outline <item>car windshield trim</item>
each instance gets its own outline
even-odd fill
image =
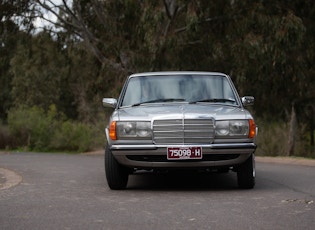
[[[233,99],[221,98],[211,98],[207,99],[199,100],[189,102],[189,104],[195,104],[201,102],[212,102],[216,103],[223,102],[230,102],[234,103],[237,102]]]
[[[132,107],[137,106],[144,104],[156,103],[163,102],[183,102],[187,100],[180,98],[166,98],[164,99],[158,99],[146,101],[138,103],[133,104]]]

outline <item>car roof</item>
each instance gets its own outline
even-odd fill
[[[133,77],[146,76],[163,76],[163,75],[167,76],[174,75],[207,75],[216,75],[227,76],[226,74],[218,72],[214,72],[200,71],[160,71],[156,72],[150,72],[136,73],[129,76],[129,78]]]

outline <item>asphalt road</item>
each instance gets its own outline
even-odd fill
[[[271,163],[260,159],[256,164],[257,171],[256,186],[253,190],[241,190],[237,188],[235,173],[221,174],[167,174],[153,175],[143,174],[131,176],[127,189],[122,191],[111,191],[108,187],[104,176],[103,155],[80,155],[33,153],[0,153],[0,229],[122,229],[259,229],[315,229],[315,166],[293,164]]]

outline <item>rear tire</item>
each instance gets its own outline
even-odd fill
[[[118,163],[116,159],[114,157],[111,151],[107,145],[105,149],[105,158],[104,156],[105,164],[105,173],[108,184],[110,188],[110,189],[117,190],[125,189],[127,185],[129,175],[127,169]]]
[[[255,156],[254,154],[250,154],[252,155],[242,164],[237,168],[237,174],[238,186],[243,189],[252,189],[255,185],[255,178],[256,174],[255,169]]]

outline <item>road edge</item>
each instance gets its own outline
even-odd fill
[[[315,159],[310,159],[294,157],[279,157],[281,156],[276,157],[258,156],[256,156],[256,160],[257,162],[268,163],[286,164],[297,165],[308,166],[315,167]]]
[[[0,191],[3,190],[8,189],[12,187],[17,185],[22,182],[22,177],[17,173],[11,170],[6,169],[4,168],[0,168],[0,174],[3,179],[4,177],[4,183],[0,183]]]

